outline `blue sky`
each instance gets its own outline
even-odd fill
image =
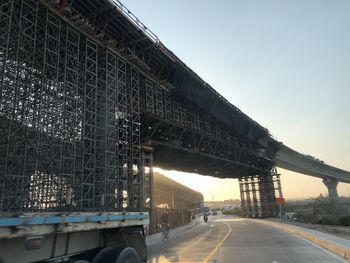
[[[194,0],[178,0],[174,1],[158,0],[139,1],[135,0],[124,0],[123,3],[160,38],[162,42],[205,80],[232,103],[269,130],[279,140],[298,151],[318,157],[328,163],[350,171],[350,15],[350,1],[318,1],[310,0],[288,1],[278,0],[274,1]],[[283,171],[282,183],[286,197],[313,196],[326,191],[320,180]],[[339,189],[341,194],[350,195],[350,185],[341,185]],[[300,191],[300,184],[309,186]],[[214,189],[207,197],[216,194]],[[220,187],[225,182],[217,180]],[[238,191],[234,181],[233,188]]]

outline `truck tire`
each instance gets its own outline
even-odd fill
[[[131,231],[133,232],[129,232],[126,236],[127,241],[127,245],[124,247],[131,247],[135,249],[136,250],[139,257],[140,261],[145,262],[147,262],[147,247],[145,243],[145,238],[141,233],[140,231]]]
[[[118,248],[106,247],[101,250],[96,256],[93,260],[92,263],[138,263],[140,262],[140,258],[137,252],[134,248],[129,247],[125,248]]]
[[[115,263],[139,263],[140,261],[140,260],[139,256],[137,252],[134,248],[128,247],[124,249],[120,252],[120,253]]]
[[[80,259],[80,260],[84,260],[88,262],[92,262],[93,260],[99,252],[105,248],[106,247],[97,247],[97,248],[87,251],[89,252],[84,253],[84,254]]]
[[[92,263],[112,263],[115,259],[115,249],[111,247],[104,247],[98,252],[94,258],[93,257]]]

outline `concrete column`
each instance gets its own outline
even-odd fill
[[[323,179],[323,182],[326,186],[328,188],[329,198],[334,199],[338,199],[339,195],[338,197],[337,186],[339,182],[336,179],[328,177]]]

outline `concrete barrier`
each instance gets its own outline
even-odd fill
[[[284,223],[280,223],[266,220],[258,219],[248,219],[255,222],[271,226],[285,231],[296,235],[304,238],[320,246],[349,261],[350,261],[350,244],[349,246],[345,244],[340,244],[340,242],[329,240],[317,234],[317,231],[324,236],[329,235],[318,231],[304,228],[297,226],[289,225]],[[350,241],[336,237],[332,239],[345,240],[341,243],[350,243]]]

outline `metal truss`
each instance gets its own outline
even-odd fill
[[[270,172],[272,164],[270,160],[260,157],[251,149],[247,145],[240,143],[238,138],[232,135],[223,128],[217,125],[189,107],[171,98],[171,94],[167,91],[161,88],[147,79],[142,79],[145,88],[141,90],[142,105],[142,109],[144,121],[142,123],[142,142],[153,141],[170,144],[174,147],[179,147],[186,150],[223,159],[232,162],[248,167],[252,167]]]
[[[129,125],[130,130],[131,140],[129,144],[130,157],[129,162],[129,175],[128,182],[129,189],[128,193],[130,194],[129,199],[129,206],[135,209],[139,209],[143,207],[143,183],[141,161],[140,136],[140,124],[139,91],[139,74],[136,70],[131,67],[129,71],[130,89],[129,87],[130,95],[130,110],[129,108],[130,116],[130,127]]]
[[[276,216],[278,212],[278,208],[276,204],[276,196],[282,197],[281,185],[280,180],[280,175],[274,167],[269,175],[263,175],[245,176],[239,178],[239,184],[241,197],[241,201],[242,215],[249,217],[271,217]]]
[[[127,193],[128,189],[127,185],[128,179],[128,161],[129,153],[128,149],[129,145],[129,134],[128,129],[129,125],[128,116],[128,101],[126,71],[126,62],[121,59],[118,59],[117,64],[117,80],[118,84],[117,103],[117,122],[119,140],[118,141],[118,149],[119,147],[118,156],[119,176],[117,192],[117,201],[118,207],[126,208],[128,205],[128,198]]]
[[[144,159],[140,144],[140,119],[139,72],[113,52],[107,49],[62,18],[38,0],[12,0],[0,2],[0,126],[0,211],[12,212],[68,209],[81,211],[140,209],[145,207],[145,199],[150,188],[145,186],[146,175],[144,165],[152,165],[150,152]]]
[[[17,1],[1,1],[0,12],[0,27],[1,35],[0,42],[1,79],[0,96],[0,110],[1,114],[0,129],[1,134],[0,139],[0,192],[1,196],[0,205],[0,209],[6,205],[13,207],[20,205],[25,198],[21,192],[22,186],[26,183],[25,176],[26,171],[22,165],[23,161],[28,155],[28,148],[23,146],[23,142],[26,132],[17,121],[22,120],[27,121],[31,116],[25,117],[21,108],[20,104],[26,104],[27,100],[20,100],[21,97],[25,96],[29,87],[25,83],[17,84],[15,80],[24,78],[31,79],[34,73],[32,70],[26,70],[22,64],[10,59],[13,57],[18,57],[25,61],[30,67],[34,64],[32,52],[35,46],[35,32],[36,22],[30,19],[31,14],[36,17],[37,6],[27,6]],[[12,117],[14,121],[9,123],[1,116],[5,114]],[[15,192],[7,193],[6,190],[7,186],[13,188]],[[20,43],[16,42],[18,38],[22,41]],[[12,100],[11,102],[6,99],[10,97]],[[7,162],[9,157],[12,162]],[[24,47],[27,49],[19,50]],[[28,15],[24,14],[28,11]],[[21,28],[27,30],[19,30]],[[12,88],[16,85],[16,89]]]
[[[85,79],[83,96],[84,102],[83,129],[83,174],[81,178],[81,187],[82,185],[80,200],[81,202],[80,207],[93,207],[96,200],[94,200],[95,188],[95,180],[97,179],[95,175],[96,167],[97,142],[96,140],[97,132],[96,128],[97,122],[97,72],[98,63],[97,60],[97,45],[93,42],[87,39],[84,47],[85,51],[82,55],[85,57],[84,70],[84,79]]]
[[[118,183],[118,173],[119,169],[118,164],[118,155],[117,157],[118,150],[119,136],[117,127],[118,125],[116,116],[118,89],[118,79],[117,64],[118,60],[116,56],[107,50],[106,55],[106,110],[105,114],[106,128],[106,134],[105,138],[106,142],[105,168],[105,172],[106,180],[105,179],[106,205],[108,207],[112,207],[118,205],[117,201],[116,196],[118,188],[117,181]]]
[[[7,0],[0,3],[0,211],[13,212],[64,210],[94,211],[99,210],[139,210],[146,207],[152,207],[152,169],[153,163],[152,150],[144,147],[144,142],[153,140],[199,154],[233,163],[238,166],[258,170],[268,174],[273,164],[270,160],[259,156],[255,146],[211,118],[182,101],[156,83],[150,80],[146,69],[127,52],[121,57],[107,37],[76,11],[63,0],[59,7],[56,0]],[[261,181],[260,189],[272,189],[271,182]]]
[[[144,148],[143,146],[141,155],[142,159],[142,166],[143,190],[142,188],[143,196],[143,207],[145,207],[149,209],[153,209],[155,207],[154,203],[154,199],[153,197],[154,191],[153,186],[154,188],[153,177],[153,158],[152,149],[150,148]]]

